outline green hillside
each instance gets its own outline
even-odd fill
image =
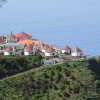
[[[26,56],[21,57],[17,56],[19,57],[15,56],[1,56],[0,59],[0,79],[5,77],[9,76],[22,72],[26,71],[33,68],[39,67],[41,65],[41,61],[42,57],[38,56],[28,56],[24,57]]]
[[[79,61],[75,62],[71,62],[67,64],[65,63],[53,65],[46,65],[39,68],[33,69],[26,72],[21,73],[14,76],[9,77],[2,80],[0,80],[0,100],[100,100],[100,90],[99,92],[100,85],[99,80],[97,80],[96,76],[96,72],[92,70],[92,66],[90,64],[92,60],[89,62],[86,61],[82,62]]]

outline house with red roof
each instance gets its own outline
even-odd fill
[[[66,54],[72,56],[76,56],[74,57],[78,56],[79,57],[83,55],[83,51],[79,48],[73,48],[67,45],[62,49],[60,48],[55,47],[57,46],[52,46],[52,45],[39,40],[32,40],[32,35],[29,33],[28,33],[23,32],[14,34],[10,33],[12,34],[5,36],[0,36],[0,52],[1,56],[3,54],[7,56],[8,55],[24,55],[26,56],[31,55],[35,54],[33,55],[40,54],[40,53],[44,56],[54,56],[62,54]]]
[[[7,43],[12,42],[18,42],[20,40],[28,39],[32,39],[32,35],[28,33],[22,32],[20,33],[12,34],[12,33],[9,35],[7,35]]]

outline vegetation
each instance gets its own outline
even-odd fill
[[[100,89],[99,80],[96,79],[96,72],[92,71],[90,65],[87,61],[82,62],[78,61],[79,62],[71,62],[67,64],[65,63],[53,65],[46,65],[42,67],[35,69],[33,69],[29,71],[3,79],[4,80],[0,80],[0,100],[100,100],[100,95],[99,87]]]
[[[16,57],[10,56],[12,57],[8,56],[9,57],[5,56],[7,57],[3,56],[5,57],[0,57],[0,78],[2,78],[16,74],[22,72],[26,71],[33,68],[39,67],[41,64],[41,59],[43,59],[39,56],[30,56],[24,57],[26,56],[20,57]]]

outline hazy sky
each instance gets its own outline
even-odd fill
[[[11,32],[9,31],[18,32],[22,32],[20,31],[28,32],[32,33],[34,38],[50,42],[50,43],[57,44],[57,46],[61,46],[62,47],[66,44],[80,47],[84,49],[86,53],[93,55],[100,55],[100,9],[100,0],[8,0],[8,3],[3,6],[3,8],[0,8],[0,34],[4,33],[7,34]]]

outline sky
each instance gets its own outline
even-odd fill
[[[46,41],[47,42],[58,45],[56,46],[59,47],[64,47],[64,45],[70,45],[74,47],[79,47],[83,49],[86,54],[94,56],[100,55],[100,9],[100,0],[8,0],[8,2],[1,8],[0,9],[0,35],[4,34],[8,34],[11,32],[15,33],[22,32],[27,32],[32,33],[33,37],[33,38]]]

